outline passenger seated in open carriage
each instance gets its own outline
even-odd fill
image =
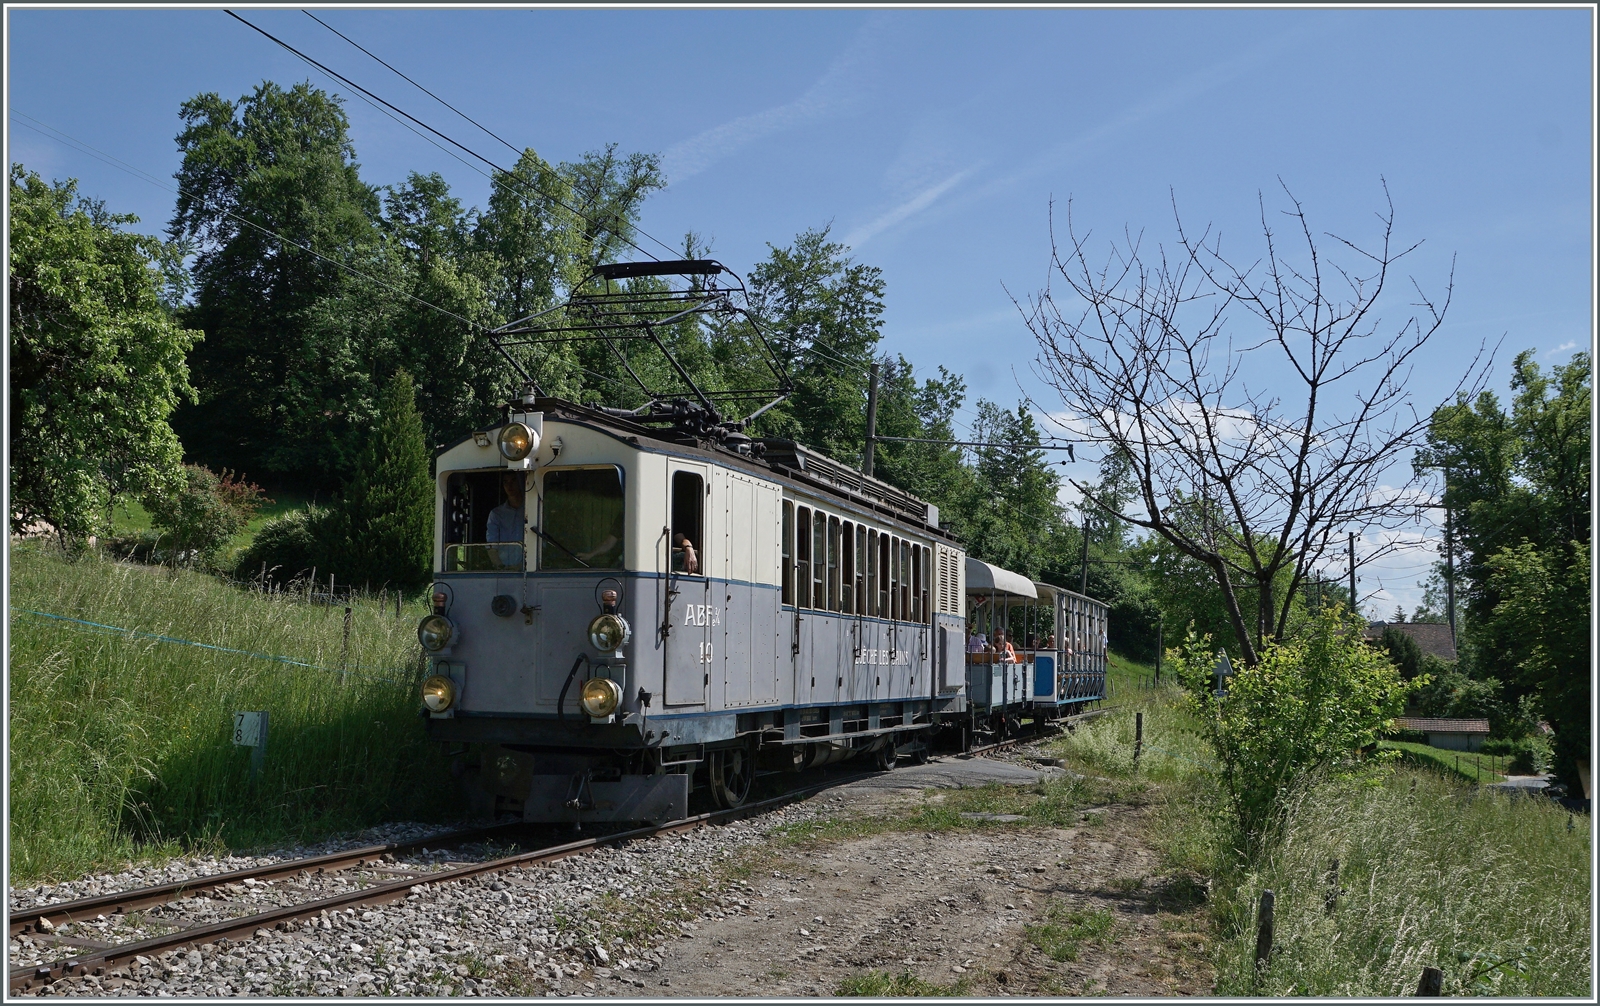
[[[1004,663],[1016,663],[1020,660],[1008,639],[1005,630],[996,630],[994,643],[995,662]]]

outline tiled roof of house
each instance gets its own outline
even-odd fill
[[[1432,733],[1489,734],[1490,728],[1488,719],[1413,717],[1396,717],[1394,724],[1396,728]]]
[[[1389,622],[1378,621],[1370,623],[1364,635],[1369,640],[1379,640],[1387,627],[1392,627],[1409,636],[1417,643],[1422,653],[1453,661],[1457,659],[1457,650],[1448,625],[1443,623]]]

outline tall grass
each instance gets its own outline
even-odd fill
[[[1211,771],[1215,763],[1177,689],[1123,687],[1111,713],[1083,723],[1053,744],[1068,768],[1118,781],[1127,797],[1152,804],[1157,817],[1146,836],[1164,856],[1166,867],[1207,877],[1218,995],[1388,997],[1413,994],[1424,965],[1444,969],[1446,995],[1588,996],[1591,984],[1590,823],[1539,797],[1512,797],[1417,768],[1377,766],[1354,779],[1328,780],[1308,787],[1292,807],[1280,839],[1245,866],[1229,839],[1225,800]],[[1271,965],[1258,979],[1254,972],[1256,905],[1264,888],[1275,892],[1275,949]],[[1326,911],[1329,865],[1337,857],[1341,889],[1333,913]],[[1135,714],[1144,713],[1144,744],[1137,767],[1133,761]]]
[[[1543,798],[1504,796],[1412,769],[1399,769],[1362,781],[1330,782],[1310,790],[1293,808],[1282,840],[1237,886],[1229,937],[1219,946],[1219,994],[1395,997],[1414,993],[1424,965],[1445,971],[1444,995],[1586,996],[1591,992],[1590,837],[1587,819],[1570,828],[1568,812]],[[1258,980],[1252,976],[1255,941],[1253,906],[1263,888],[1275,891],[1276,949],[1270,966]],[[1339,859],[1340,896],[1332,913],[1325,904],[1332,859]]]
[[[442,817],[457,810],[438,750],[425,740],[418,712],[415,625],[420,606],[397,617],[374,602],[354,601],[348,643],[344,639],[344,609],[245,591],[204,574],[115,562],[93,553],[72,562],[48,546],[27,543],[11,548],[9,723],[10,868],[16,881],[69,876],[147,855],[201,847],[249,848],[402,817]],[[248,750],[231,745],[232,712],[265,709],[271,716],[265,767],[259,779],[250,779]],[[313,669],[127,635],[26,614],[27,609],[256,653],[282,655],[335,670]]]

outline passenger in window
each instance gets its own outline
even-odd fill
[[[674,536],[672,552],[672,567],[675,572],[680,572],[692,575],[698,574],[698,560],[693,544],[681,531]]]
[[[1018,658],[1007,637],[1005,630],[997,630],[995,634],[994,652],[996,653],[996,662],[1007,663],[1018,663]]]
[[[967,648],[967,653],[982,653],[987,652],[988,648],[987,638],[985,634],[977,631],[976,626],[973,626],[970,631]]]
[[[505,501],[491,511],[488,517],[485,538],[487,543],[515,543],[520,546],[524,542],[525,526],[523,478],[520,474],[508,473],[502,477],[502,489]],[[496,550],[501,568],[509,568],[519,565],[520,556],[516,548],[502,548]]]

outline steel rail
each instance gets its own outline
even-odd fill
[[[90,920],[101,914],[118,914],[169,903],[185,896],[212,890],[248,879],[263,880],[308,873],[332,873],[380,861],[382,856],[418,848],[455,846],[525,826],[520,822],[434,834],[426,838],[364,847],[219,874],[202,876],[160,885],[100,895],[8,914],[9,937],[37,933],[77,921]]]
[[[294,920],[361,905],[380,905],[404,899],[419,887],[504,871],[513,867],[553,861],[605,847],[662,834],[668,834],[757,813],[801,799],[852,780],[847,776],[737,808],[696,815],[675,821],[587,839],[372,886],[233,919],[193,927],[139,941],[96,950],[47,964],[12,969],[8,977],[8,989],[15,991],[67,977],[102,972],[139,956],[152,956],[181,948],[249,936],[260,930],[284,927]],[[298,873],[307,860],[282,865]]]
[[[1036,729],[1027,736],[1017,736],[998,741],[991,744],[970,748],[964,753],[970,756],[980,756],[989,752],[1002,750],[1024,742],[1030,742],[1044,737],[1046,732]],[[1121,706],[1106,706],[1067,716],[1051,721],[1051,725],[1075,723],[1088,720],[1113,711]]]

